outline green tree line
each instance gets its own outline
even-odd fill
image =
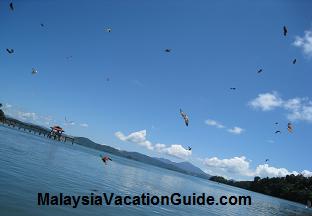
[[[240,181],[228,180],[220,176],[214,176],[210,178],[210,180],[221,183],[241,188],[268,195],[301,203],[306,204],[308,200],[312,201],[312,177],[305,177],[301,174],[297,175],[292,174],[284,177],[262,178],[256,176],[253,181]]]

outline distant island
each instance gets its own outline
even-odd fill
[[[301,174],[297,175],[292,174],[290,175],[286,175],[286,177],[263,178],[257,177],[259,176],[254,177],[254,181],[240,181],[228,180],[220,176],[212,176],[209,180],[213,181],[233,186],[260,193],[292,201],[301,203],[307,205],[308,200],[312,201],[312,177],[305,177]]]
[[[75,137],[74,139],[76,144],[102,151],[115,155],[137,161],[141,162],[166,169],[174,171],[188,175],[197,177],[208,180],[210,179],[211,175],[207,174],[204,172],[199,168],[188,162],[181,162],[179,163],[173,162],[169,160],[161,158],[155,158],[136,152],[130,152],[116,149],[112,147],[105,145],[98,144],[85,137]]]

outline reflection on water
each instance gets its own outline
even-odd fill
[[[112,155],[113,159],[106,167],[101,160],[97,151],[75,145],[61,143],[0,126],[0,207],[1,215],[132,215],[208,215],[308,215],[312,215],[312,211],[299,204],[216,183],[151,166]],[[184,195],[188,195],[205,193],[217,197],[224,195],[250,195],[252,199],[252,206],[148,206],[80,206],[76,209],[63,206],[37,206],[37,192],[49,192],[53,194],[63,193],[70,195],[90,195],[90,193],[100,194],[104,192],[125,195],[140,195],[144,193],[159,195],[169,195],[174,192],[178,192]]]

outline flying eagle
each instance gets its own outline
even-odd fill
[[[187,127],[189,123],[189,118],[180,108],[180,113],[183,118],[186,125]]]

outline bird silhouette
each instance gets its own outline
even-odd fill
[[[169,52],[167,53],[171,52],[171,49],[165,49],[165,52]]]
[[[9,5],[10,8],[13,12],[14,10],[14,8],[13,3],[12,1]]]
[[[283,35],[286,36],[288,32],[287,27],[285,25],[283,28]]]
[[[183,118],[186,125],[187,127],[189,123],[189,119],[187,115],[180,109],[180,113]]]
[[[113,30],[110,28],[106,28],[105,31],[109,33]]]
[[[10,54],[14,53],[14,49],[8,49],[7,47],[6,51]]]
[[[280,133],[282,132],[278,130],[274,132],[276,133],[274,134]]]
[[[287,128],[290,133],[294,132],[293,131],[293,127],[291,123],[288,123],[288,124]]]
[[[32,75],[36,75],[38,72],[35,68],[32,68]]]
[[[295,64],[296,64],[296,61],[298,60],[294,59],[292,63]]]
[[[191,151],[192,149],[192,148],[188,146],[188,150]]]
[[[259,73],[263,72],[263,69],[260,69],[256,72]]]
[[[232,90],[236,90],[236,88],[234,87],[229,88]]]

